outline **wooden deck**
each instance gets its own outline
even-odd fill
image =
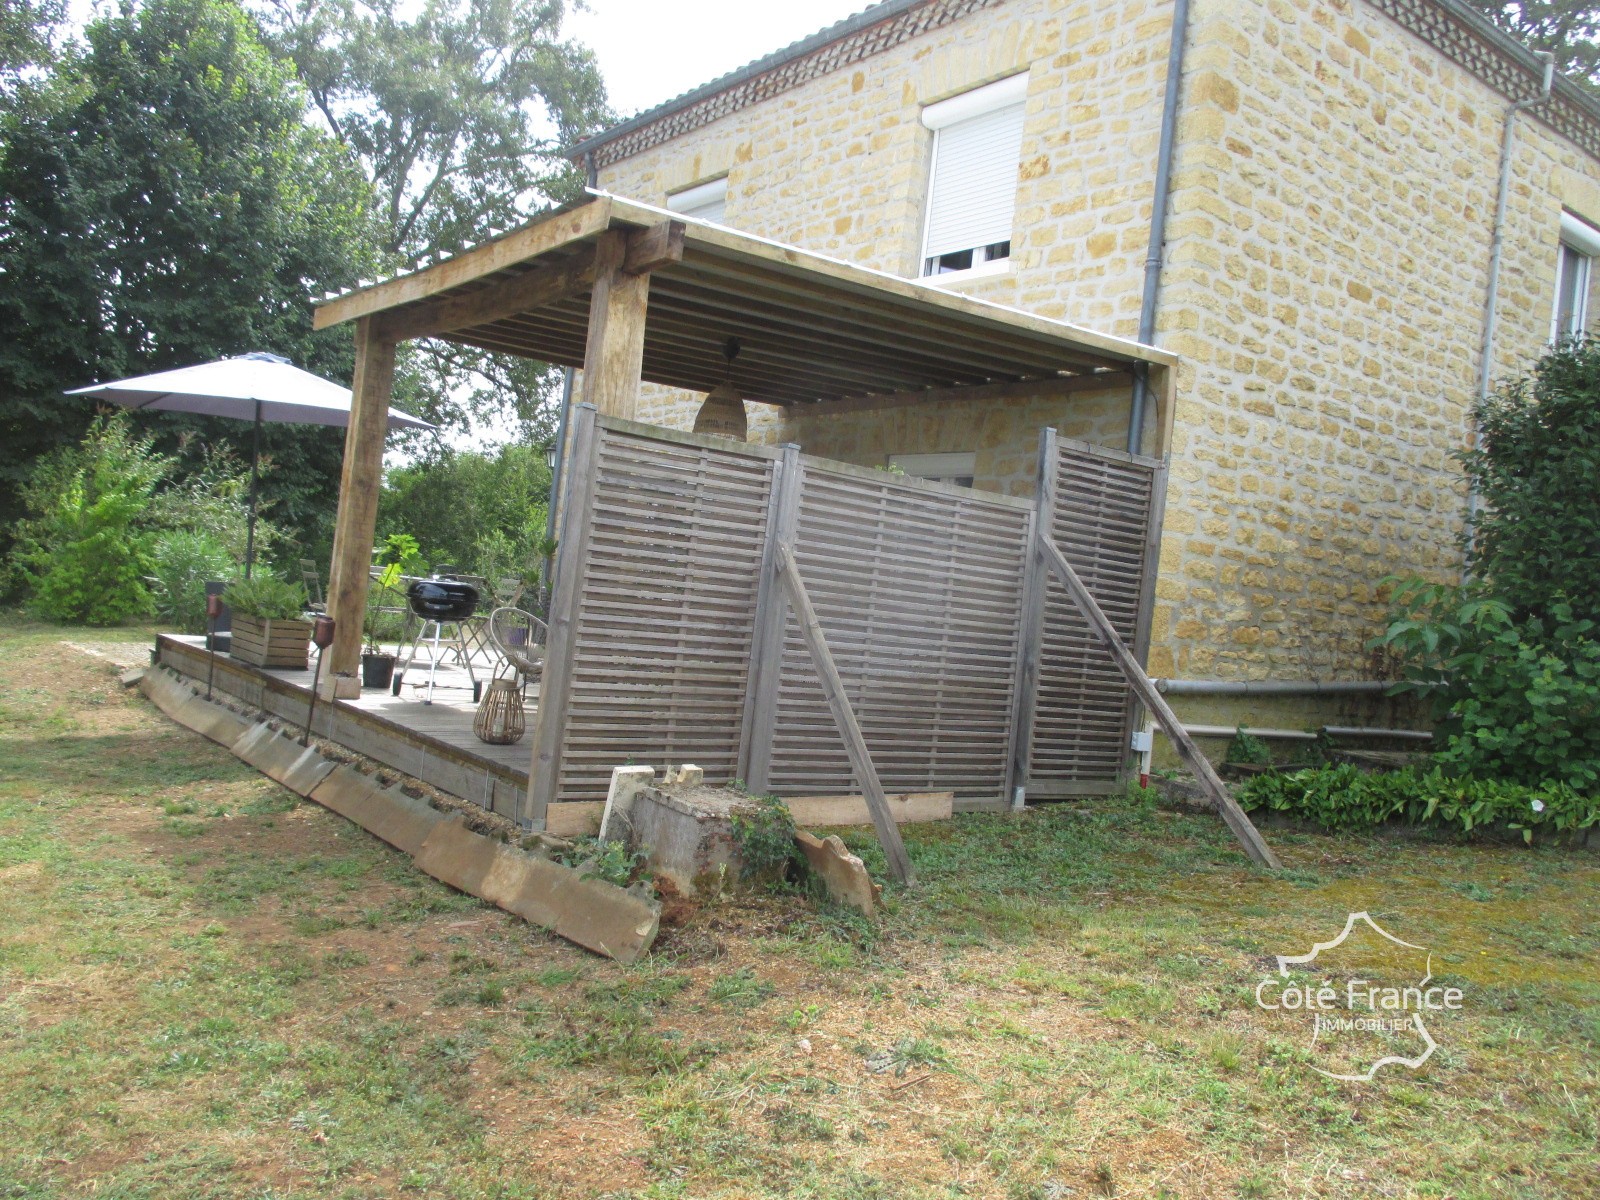
[[[469,678],[462,668],[439,668],[432,704],[422,702],[426,668],[409,671],[398,698],[387,689],[366,689],[359,698],[318,704],[315,733],[388,767],[514,819],[522,818],[532,757],[530,736],[506,747],[480,742],[472,730],[475,710]],[[214,689],[291,723],[305,724],[314,673],[306,670],[265,670],[216,654]],[[157,639],[157,661],[196,681],[205,681],[210,659],[202,637],[161,633]],[[599,806],[582,802],[552,805],[546,827],[555,832],[585,832],[597,821]],[[489,679],[493,665],[481,657],[473,663],[479,680]],[[527,716],[530,733],[537,700],[536,684],[528,693]]]

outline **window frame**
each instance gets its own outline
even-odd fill
[[[1549,342],[1553,346],[1566,337],[1582,333],[1587,329],[1589,314],[1589,295],[1594,279],[1594,262],[1600,255],[1600,228],[1564,209],[1560,218],[1560,234],[1552,303],[1551,325]],[[1574,305],[1568,329],[1561,328],[1561,301],[1568,261],[1568,250],[1582,262],[1583,278],[1574,292]]]
[[[935,193],[942,130],[991,113],[1025,103],[1031,75],[1027,70],[992,83],[973,88],[941,101],[923,106],[920,121],[933,135],[927,174],[927,185],[915,279],[936,286],[968,279],[1004,274],[1010,271],[1012,237],[998,243],[971,247],[948,253],[986,252],[994,246],[1006,246],[1006,255],[973,262],[969,267],[943,272],[929,271],[929,238],[932,231]]]

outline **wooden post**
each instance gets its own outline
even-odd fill
[[[1246,814],[1238,806],[1208,761],[1185,732],[1181,723],[1127,647],[1052,538],[1041,533],[1040,547],[1051,570],[1060,578],[1091,629],[1105,646],[1146,707],[1159,723],[1250,857],[1259,864],[1274,870],[1281,869],[1281,863],[1264,841]]]
[[[1031,763],[1038,694],[1042,638],[1045,610],[1047,573],[1037,538],[1051,535],[1056,502],[1058,459],[1055,429],[1045,428],[1040,430],[1040,445],[1034,508],[1030,521],[1024,561],[1023,606],[1017,682],[1017,695],[1008,784],[1012,809],[1024,808]]]
[[[768,525],[759,576],[746,704],[741,737],[740,774],[751,794],[762,795],[770,791],[770,769],[779,688],[781,683],[787,604],[776,561],[777,546],[794,543],[804,474],[798,445],[783,445],[782,456],[774,465],[773,484],[768,506]]]
[[[570,691],[575,618],[578,611],[589,539],[598,462],[597,413],[592,405],[582,403],[573,410],[567,492],[561,518],[555,587],[550,601],[546,648],[534,725],[526,812],[521,815],[536,832],[544,830],[549,805],[555,801],[566,725],[566,709]]]
[[[346,436],[327,597],[327,612],[336,622],[335,640],[330,648],[332,672],[324,687],[327,695],[347,697],[360,696],[360,654],[382,473],[382,463],[395,361],[395,343],[376,335],[371,316],[359,319],[355,332],[356,361],[352,387],[352,408]]]
[[[910,862],[862,733],[845,691],[843,683],[788,543],[779,543],[776,554],[776,562],[795,610],[799,625],[817,671],[826,700],[841,734],[856,777],[861,786],[878,839],[885,853],[891,873],[899,883],[909,883],[912,878]]]
[[[648,272],[632,274],[625,269],[629,245],[628,235],[617,229],[602,234],[596,243],[594,284],[591,293],[583,382],[583,398],[602,414],[635,420],[640,386],[650,277]]]

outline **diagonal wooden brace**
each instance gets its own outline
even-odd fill
[[[1183,726],[1121,638],[1060,549],[1047,534],[1040,532],[1039,545],[1049,569],[1062,581],[1093,633],[1102,642],[1143,703],[1163,729],[1252,860],[1275,871],[1283,868],[1281,863],[1227,789],[1210,764],[1185,732]]]
[[[894,879],[904,885],[912,880],[911,866],[901,836],[837,668],[789,545],[780,542],[774,557],[778,575],[784,582],[828,704],[842,737],[855,774],[865,796],[872,821]]]

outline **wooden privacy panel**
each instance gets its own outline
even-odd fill
[[[1054,442],[1054,460],[1042,463],[1041,506],[1051,536],[1137,658],[1144,662],[1158,526],[1159,489],[1165,475],[1159,462],[1066,439],[1046,439]],[[1045,585],[1038,678],[1027,786],[1029,797],[1101,794],[1118,787],[1128,758],[1133,708],[1131,689],[1107,652],[1092,634],[1061,583],[1051,575]]]
[[[588,540],[574,619],[570,687],[557,790],[561,800],[604,800],[612,768],[631,762],[652,765],[695,763],[715,782],[735,778],[773,467],[771,455],[648,437],[603,425],[597,431],[597,463]]]
[[[882,783],[888,791],[954,790],[961,801],[1003,801],[1017,700],[1015,686],[1022,616],[1022,579],[1029,514],[1027,506],[992,494],[899,478],[882,472],[838,470],[805,458],[795,544],[796,559]],[[858,793],[857,785],[792,612],[787,615],[768,786],[781,795]]]

